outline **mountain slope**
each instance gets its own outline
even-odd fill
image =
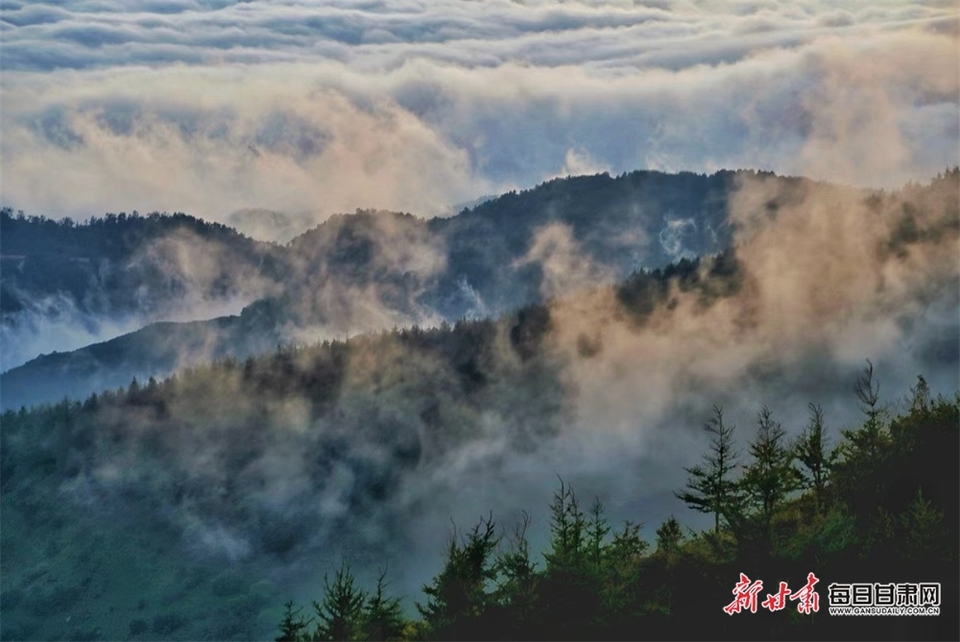
[[[7,369],[37,355],[37,351],[61,350],[81,347],[76,342],[112,334],[156,320],[211,317],[265,295],[279,279],[279,248],[239,235],[235,230],[185,215],[109,215],[76,225],[68,219],[60,222],[34,216],[15,215],[8,207],[0,211],[0,334],[3,350],[2,365]]]
[[[355,214],[336,216],[281,247],[257,243],[221,225],[211,225],[187,216],[110,216],[81,225],[3,214],[2,257],[13,267],[4,269],[4,345],[16,344],[18,328],[45,314],[62,314],[58,307],[37,304],[55,298],[89,324],[136,311],[148,320],[193,303],[200,318],[211,300],[263,298],[243,311],[258,318],[255,326],[225,318],[191,329],[217,348],[208,354],[246,356],[250,347],[337,337],[395,327],[494,315],[601,281],[613,282],[640,267],[653,268],[680,257],[718,252],[730,242],[725,204],[741,177],[752,173],[720,172],[711,176],[636,172],[616,178],[604,175],[558,179],[518,194],[513,192],[446,219],[423,220],[406,214],[358,210]],[[137,377],[166,376],[174,365],[198,364],[210,355],[188,349],[196,340],[185,343],[183,349],[138,347],[136,342],[149,334],[140,334],[102,349],[77,353],[74,364],[63,354],[42,358],[4,374],[2,408],[59,399],[65,394],[80,396]],[[178,330],[166,340],[160,328],[150,331],[150,342],[174,347]],[[141,356],[121,354],[128,349]]]
[[[1,375],[3,408],[56,400],[68,395],[82,398],[106,385],[169,375],[175,368],[200,364],[212,356],[244,357],[280,343],[305,343],[412,325],[433,326],[441,322],[495,315],[549,298],[623,279],[639,267],[651,269],[684,257],[719,253],[736,235],[748,236],[759,224],[802,206],[811,195],[840,209],[865,206],[878,211],[893,207],[882,194],[764,173],[723,171],[710,176],[637,171],[614,179],[606,175],[555,180],[519,194],[507,194],[451,218],[426,221],[407,214],[367,211],[334,217],[280,248],[254,251],[240,263],[240,275],[257,259],[256,287],[271,293],[244,308],[240,315],[191,325],[187,331],[168,324],[108,344],[103,348],[38,359]],[[897,197],[898,214],[886,251],[901,253],[902,245],[921,240],[916,212],[936,212],[949,222],[950,190],[955,173],[924,189],[913,187]],[[731,219],[730,207],[749,210],[750,215]],[[233,258],[215,264],[218,270],[229,270]]]
[[[470,524],[489,510],[509,522],[525,508],[539,505],[561,475],[587,497],[603,496],[612,524],[627,519],[657,523],[680,510],[674,492],[705,450],[702,427],[716,403],[744,440],[763,403],[792,437],[808,419],[807,403],[820,404],[832,440],[860,417],[854,385],[866,359],[871,359],[888,400],[907,393],[922,372],[930,395],[958,390],[960,266],[956,260],[960,235],[960,171],[887,195],[758,177],[733,195],[728,205],[735,232],[734,251],[632,276],[619,285],[596,285],[500,316],[425,330],[411,328],[275,350],[247,360],[226,359],[180,372],[169,379],[2,415],[0,482],[6,521],[0,537],[3,548],[4,637],[159,637],[243,639],[267,637],[280,618],[281,586],[294,597],[317,596],[319,576],[346,560],[375,581],[375,569],[388,564],[396,592],[411,595],[440,568],[434,552],[450,542],[450,524]],[[530,542],[545,541],[546,523],[534,521]],[[555,277],[563,271],[542,260],[544,276]],[[277,322],[265,308],[264,328]]]

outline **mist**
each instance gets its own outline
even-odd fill
[[[217,247],[189,232],[158,237],[109,271],[167,276],[117,302],[93,279],[88,298],[53,292],[22,299],[20,311],[3,311],[1,368],[111,338],[156,321],[214,319],[211,324],[258,330],[268,349],[234,358],[211,332],[191,344],[164,334],[172,361],[157,378],[16,416],[27,428],[4,432],[4,482],[20,503],[5,502],[4,590],[53,597],[55,583],[81,586],[72,569],[98,566],[104,594],[84,606],[107,638],[128,634],[121,613],[183,614],[179,636],[271,636],[284,598],[317,599],[327,573],[347,559],[367,585],[383,566],[408,609],[443,562],[439,553],[454,531],[490,514],[506,529],[527,509],[534,551],[548,539],[547,502],[562,477],[586,504],[596,495],[606,504],[611,522],[643,521],[645,539],[671,514],[695,530],[705,524],[674,496],[708,445],[702,427],[719,405],[745,448],[764,404],[793,437],[807,424],[809,402],[821,405],[832,445],[863,418],[853,388],[867,360],[874,365],[886,416],[894,416],[921,374],[935,395],[960,391],[959,17],[949,2],[869,7],[859,3],[730,2],[709,10],[689,2],[460,3],[442,8],[404,1],[388,9],[352,2],[230,5],[189,0],[157,12],[104,3],[4,4],[0,204],[59,219],[122,210],[179,211],[236,226],[253,238]],[[572,174],[647,169],[702,172],[747,167],[723,202],[723,226],[707,227],[704,212],[653,211],[640,199],[615,204],[626,220],[656,222],[650,229],[582,230],[547,216],[517,252],[510,219],[471,219],[479,232],[459,256],[436,230],[453,205]],[[222,619],[245,617],[243,628],[206,632],[192,589],[213,586],[204,573],[270,583],[249,605],[223,601]],[[495,263],[483,284],[464,276],[447,283],[453,260]],[[731,249],[698,258],[694,240],[730,232]],[[144,607],[134,603],[116,576],[145,587],[162,575]],[[53,632],[39,605],[19,631]],[[653,253],[675,263],[651,275]],[[112,541],[126,567],[109,565]]]
[[[646,523],[645,537],[672,513],[694,528],[703,525],[673,495],[706,447],[701,427],[718,404],[744,447],[752,437],[757,411],[766,404],[793,436],[807,423],[809,402],[823,406],[832,443],[861,418],[852,387],[868,358],[874,363],[888,413],[894,413],[921,373],[935,394],[952,395],[958,387],[958,235],[957,172],[930,183],[883,195],[800,179],[745,174],[728,203],[736,228],[734,254],[701,260],[687,277],[673,279],[653,303],[612,286],[581,283],[575,292],[556,297],[556,286],[596,272],[568,230],[554,224],[540,230],[523,260],[541,262],[548,303],[492,321],[471,321],[450,329],[396,331],[355,336],[347,342],[282,349],[258,359],[187,370],[173,379],[98,401],[94,424],[73,426],[57,457],[63,497],[103,516],[119,510],[175,534],[169,545],[204,564],[218,563],[261,575],[303,600],[322,590],[322,574],[347,559],[364,579],[389,565],[393,590],[411,600],[442,564],[437,554],[455,527],[467,528],[491,511],[507,528],[523,509],[533,513],[533,544],[546,540],[546,503],[560,476],[586,500],[599,495],[614,522],[628,518]]]
[[[43,354],[67,352],[113,339],[159,321],[180,322],[239,314],[245,306],[275,290],[276,277],[263,268],[276,248],[183,215],[110,214],[77,224],[4,211],[4,224],[2,289],[4,302],[0,327],[0,370],[6,371]]]

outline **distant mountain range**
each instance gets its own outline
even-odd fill
[[[183,324],[159,323],[110,341],[71,352],[44,355],[2,374],[2,408],[17,407],[127,384],[134,377],[165,376],[177,368],[228,355],[244,357],[285,343],[337,337],[393,327],[496,315],[601,280],[614,282],[639,269],[659,267],[683,257],[717,253],[732,241],[726,203],[741,178],[755,173],[723,171],[709,176],[639,171],[613,178],[606,174],[553,180],[529,190],[505,194],[448,218],[424,220],[408,214],[358,210],[355,214],[335,216],[282,246],[255,241],[228,227],[181,214],[109,215],[79,224],[2,211],[2,316],[8,329],[30,318],[58,312],[41,304],[55,298],[98,320],[142,311],[163,319],[163,312],[193,301],[202,314],[203,304],[237,297],[254,301],[239,315]]]

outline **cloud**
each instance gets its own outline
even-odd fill
[[[854,190],[833,188],[808,181],[787,182],[758,176],[744,179],[730,201],[731,215],[737,224],[738,288],[717,299],[672,283],[661,306],[636,324],[613,291],[599,289],[587,295],[558,299],[552,307],[550,344],[560,357],[566,407],[572,416],[554,447],[563,452],[568,474],[606,491],[609,505],[622,507],[641,495],[655,519],[671,510],[670,492],[684,484],[683,467],[694,465],[706,446],[697,432],[714,404],[723,405],[728,422],[742,426],[737,437],[743,445],[752,437],[755,412],[767,403],[790,432],[797,433],[807,420],[806,403],[815,402],[826,408],[833,431],[859,422],[851,384],[867,357],[876,364],[886,399],[894,404],[923,373],[936,389],[950,396],[960,383],[957,372],[958,294],[956,180],[948,181],[919,201],[907,190],[879,199]],[[710,261],[700,264],[700,280],[713,270]],[[916,236],[904,221],[915,215]],[[924,238],[921,242],[903,244],[905,238]]]
[[[553,223],[536,230],[528,252],[523,258],[515,262],[514,268],[532,264],[538,265],[542,273],[541,294],[545,300],[567,293],[589,289],[600,283],[613,281],[612,271],[596,264],[589,255],[579,247],[569,226],[558,223]]]
[[[425,3],[411,0],[387,5],[347,1],[334,3],[184,2],[166,6],[70,2],[50,5],[9,5],[2,17],[5,73],[0,81],[4,203],[35,213],[77,216],[124,209],[185,211],[224,222],[237,210],[312,211],[318,221],[336,212],[368,207],[408,210],[429,217],[480,194],[528,186],[564,172],[627,171],[638,168],[703,171],[748,166],[890,188],[908,179],[923,179],[957,160],[957,11],[951,5],[875,6],[777,2],[716,4],[707,9],[693,2]]]

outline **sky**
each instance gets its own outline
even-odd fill
[[[253,212],[286,212],[302,229],[335,213],[370,207],[406,211],[422,216],[444,215],[479,197],[534,185],[557,176],[642,169],[709,172],[722,168],[756,168],[868,186],[895,188],[908,180],[925,180],[959,161],[960,8],[955,0],[918,2],[614,0],[560,2],[476,0],[450,2],[357,0],[264,2],[71,0],[41,3],[0,0],[0,202],[31,214],[80,219],[117,211],[182,211],[257,232]]]

